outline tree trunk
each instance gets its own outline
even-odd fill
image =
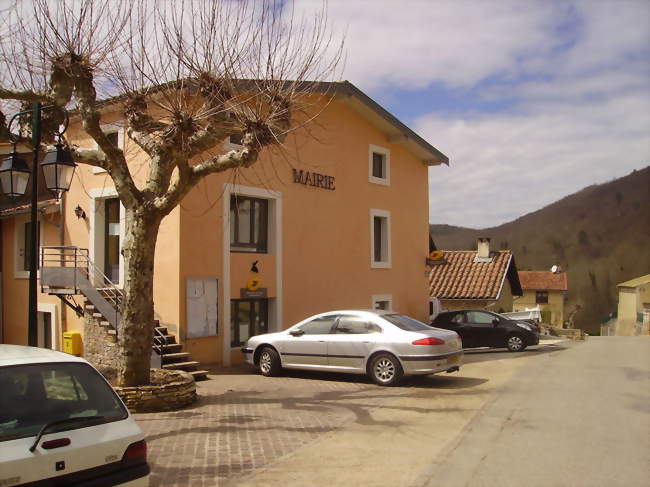
[[[150,359],[152,350],[154,318],[153,283],[155,249],[161,217],[154,213],[139,208],[135,210],[126,209],[126,232],[122,250],[124,259],[125,278],[124,283],[124,297],[118,334],[120,355],[118,359],[118,384],[122,386],[144,385],[149,383],[150,373]]]

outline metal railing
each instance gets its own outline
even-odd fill
[[[93,302],[89,295],[91,292],[97,296],[96,292],[109,304],[115,314],[113,317],[105,316],[116,327],[124,298],[124,294],[94,263],[89,257],[88,250],[74,246],[42,246],[40,254],[41,282],[41,291],[53,294],[63,294],[63,291],[71,291],[75,294],[83,294]],[[98,303],[93,303],[97,307]]]
[[[166,336],[158,329],[154,327],[153,345],[153,349],[154,353],[152,353],[151,364],[152,368],[162,368],[163,360],[166,350],[165,346],[169,344],[169,341]]]

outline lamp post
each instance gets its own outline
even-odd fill
[[[65,149],[61,143],[61,137],[67,128],[68,120],[67,112],[63,109],[54,105],[43,106],[39,103],[34,103],[31,110],[19,112],[13,115],[7,126],[10,132],[12,123],[18,116],[32,114],[31,124],[33,160],[31,171],[27,168],[25,160],[19,157],[16,150],[16,141],[10,155],[2,160],[0,167],[0,183],[5,193],[11,197],[19,197],[25,194],[28,182],[31,176],[31,209],[29,272],[28,325],[28,345],[37,346],[38,336],[37,313],[37,269],[39,241],[37,210],[38,198],[38,162],[41,140],[41,113],[45,110],[58,109],[63,111],[65,118],[63,129],[56,132],[58,139],[55,152],[47,152],[41,165],[45,178],[47,188],[55,193],[58,200],[63,193],[69,189],[76,165],[72,159],[70,152]]]

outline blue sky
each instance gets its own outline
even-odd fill
[[[329,0],[329,20],[336,31],[346,31],[346,62],[341,77],[354,83],[449,157],[451,166],[430,169],[430,222],[481,228],[497,225],[538,209],[591,184],[605,182],[650,165],[650,2],[646,0],[587,0],[583,1],[479,0]],[[299,10],[309,10],[321,2],[301,0],[294,3]]]

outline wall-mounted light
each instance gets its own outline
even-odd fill
[[[75,215],[80,219],[86,219],[86,215],[84,210],[83,210],[78,204],[74,210]]]

